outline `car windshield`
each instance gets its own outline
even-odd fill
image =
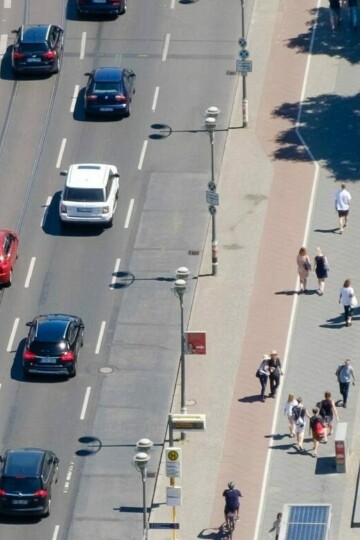
[[[68,350],[68,346],[67,342],[63,340],[58,342],[49,342],[37,341],[35,340],[31,345],[31,351],[38,356],[57,356],[63,353]]]
[[[111,93],[115,94],[123,92],[122,91],[120,83],[112,82],[94,82],[93,92],[98,94],[105,93]]]
[[[24,477],[18,476],[20,477],[3,477],[1,481],[1,488],[7,493],[12,493],[31,494],[42,488],[40,479],[36,478],[32,478]]]
[[[65,190],[63,199],[66,201],[81,202],[105,202],[104,191],[103,189],[76,188],[67,187]]]
[[[21,46],[21,51],[24,52],[46,52],[48,49],[46,43],[22,43]]]

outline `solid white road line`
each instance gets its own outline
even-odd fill
[[[42,229],[46,220],[47,215],[49,207],[51,203],[52,197],[50,196],[49,195],[45,204],[44,210],[41,222],[41,227]]]
[[[111,282],[110,288],[113,288],[116,282],[117,276],[117,274],[119,270],[121,262],[121,259],[119,258],[117,258],[115,264],[115,265]]]
[[[32,275],[36,260],[36,257],[32,257],[32,259],[31,259],[28,271],[24,286],[26,288],[30,287],[29,286]]]
[[[60,527],[59,525],[56,525],[54,531],[52,538],[52,540],[57,540],[58,535]]]
[[[106,324],[106,321],[102,321],[100,329],[97,343],[95,351],[95,354],[99,354],[104,333]]]
[[[163,62],[166,61],[169,47],[170,39],[170,33],[167,33],[165,37],[165,41],[163,50],[162,59]]]
[[[309,204],[306,223],[305,227],[303,245],[307,245],[311,219],[314,207],[316,190],[318,184],[319,172],[319,166],[302,136],[300,132],[302,108],[307,86],[311,60],[317,26],[317,21],[321,0],[317,0],[317,8],[316,12],[315,23],[312,28],[312,32],[307,63],[304,75],[299,108],[296,123],[296,133],[314,165],[314,173],[312,189]],[[259,540],[260,524],[262,520],[266,489],[269,473],[272,448],[269,447],[267,452],[260,499],[258,507],[258,512],[255,527],[254,540]],[[282,364],[285,372],[292,339],[299,296],[294,295],[284,353]],[[272,425],[270,433],[275,433],[278,420],[280,404],[280,400],[276,399]],[[299,276],[295,285],[295,291],[299,286]]]
[[[4,0],[4,8],[6,9],[10,9],[11,7],[11,0]]]
[[[158,85],[155,89],[154,97],[152,107],[152,108],[153,113],[156,109],[157,102],[159,93],[159,89]]]
[[[84,420],[86,414],[86,410],[88,405],[91,389],[91,387],[87,387],[84,399],[83,406],[81,411],[80,420]]]
[[[12,330],[10,336],[6,351],[9,352],[13,351],[12,350],[13,343],[20,319],[19,318],[15,318]]]
[[[71,102],[70,111],[70,113],[73,113],[75,109],[76,103],[78,97],[79,89],[79,85],[75,85],[74,92]]]
[[[56,167],[57,169],[60,168],[61,163],[62,159],[66,144],[67,140],[66,138],[63,138],[60,148],[57,161],[56,163]]]
[[[130,201],[128,210],[124,226],[124,227],[126,230],[129,226],[129,224],[133,208],[134,204],[134,199],[131,199]]]
[[[63,493],[67,493],[69,491],[70,483],[74,467],[74,462],[73,460],[70,464],[66,477],[66,481],[65,481]]]
[[[80,52],[80,60],[83,60],[85,56],[86,37],[86,32],[83,32],[82,35],[81,39]]]
[[[7,49],[7,45],[8,35],[6,34],[1,34],[0,37],[0,58],[4,58],[3,57],[5,54]]]
[[[143,144],[143,145],[140,157],[138,166],[138,170],[141,170],[142,168],[145,155],[148,143],[148,140],[145,140]]]

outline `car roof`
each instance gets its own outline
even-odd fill
[[[67,328],[71,321],[77,320],[77,317],[67,315],[59,314],[52,314],[48,315],[41,315],[35,318],[34,321],[36,324],[36,337],[38,341],[55,342],[63,339],[66,334]]]
[[[102,67],[94,70],[93,77],[95,82],[121,82],[124,70],[124,69],[116,67]]]
[[[68,187],[88,189],[94,188],[98,188],[102,189],[106,186],[109,175],[110,169],[112,166],[104,164],[74,164],[70,166],[66,181],[66,186]]]
[[[2,472],[4,476],[26,475],[27,476],[36,477],[40,475],[44,457],[47,451],[42,449],[34,448],[23,448],[19,449],[7,450],[4,457],[4,467]]]
[[[37,25],[24,25],[21,30],[21,39],[23,43],[32,43],[45,42],[51,25],[39,24]]]

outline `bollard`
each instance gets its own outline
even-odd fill
[[[346,473],[347,445],[347,428],[348,424],[345,422],[341,422],[337,424],[335,435],[335,454],[336,468],[336,472],[341,473]]]

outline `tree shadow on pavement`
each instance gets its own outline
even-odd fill
[[[308,54],[310,49],[314,26],[316,23],[316,30],[315,39],[312,45],[311,55],[326,55],[332,57],[341,57],[345,59],[350,63],[354,65],[360,62],[360,43],[357,34],[350,28],[347,16],[345,16],[338,30],[333,33],[330,28],[329,13],[329,8],[320,7],[309,10],[310,20],[307,22],[308,30],[305,32],[286,41],[286,45],[292,49],[296,49],[299,53]]]

